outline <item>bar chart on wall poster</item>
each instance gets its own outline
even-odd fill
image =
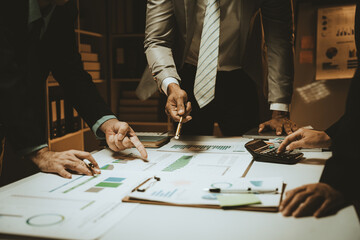
[[[221,154],[178,152],[148,151],[148,161],[141,160],[136,154],[136,150],[127,150],[121,155],[114,155],[109,151],[104,150],[93,155],[97,161],[103,172],[131,171],[149,173],[154,174],[164,172],[194,174],[211,174],[217,176],[228,176],[241,177],[248,167],[251,162],[252,158],[250,154]]]
[[[320,8],[318,10],[317,33],[316,72],[316,80],[343,79],[348,79],[352,78],[358,65],[355,42],[355,31],[354,27],[355,17],[355,5],[346,5],[344,6]]]

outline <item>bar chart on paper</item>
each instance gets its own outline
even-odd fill
[[[182,150],[199,151],[214,150],[225,151],[231,148],[231,146],[227,145],[192,145],[176,144],[171,147],[171,148],[175,150]]]
[[[189,163],[193,157],[193,156],[189,155],[191,156],[183,156],[161,171],[170,172],[172,172],[182,168],[189,164]]]
[[[222,155],[218,154],[212,154],[198,153],[200,154],[183,155],[177,154],[179,157],[171,161],[167,161],[168,165],[162,169],[162,172],[172,172],[188,174],[193,175],[202,175],[223,176],[234,175],[240,177],[245,172],[251,161],[251,157],[246,155],[230,154],[226,154]]]
[[[247,151],[244,147],[244,145],[247,140],[244,140],[244,142],[229,143],[215,142],[194,142],[188,141],[190,142],[177,141],[173,140],[161,148],[160,147],[159,151],[178,152],[190,152],[217,153],[244,153]]]
[[[43,196],[38,193],[33,193],[33,195],[22,194],[22,191],[18,192],[9,191],[6,195],[4,193],[0,199],[0,232],[3,233],[22,235],[24,234],[38,238],[41,237],[61,239],[96,239],[110,228],[119,219],[127,215],[132,209],[126,210],[119,201],[109,201],[112,199],[95,200],[83,198],[70,197],[66,198],[52,197],[48,194]]]
[[[85,180],[81,181],[79,180],[77,184],[73,184],[67,188],[64,185],[64,189],[62,192],[63,194],[67,194],[71,192],[76,190],[81,192],[94,193],[98,193],[106,189],[112,189],[120,187],[126,179],[127,178],[119,177],[108,177],[104,179],[101,180],[98,176],[94,176],[87,179],[83,178]]]
[[[151,196],[158,197],[170,198],[178,191],[177,187],[176,189],[171,189],[170,191],[168,190],[163,190],[153,191],[151,194]]]
[[[109,158],[105,161],[99,161],[96,159],[101,167],[103,172],[109,173],[124,172],[133,172],[154,174],[161,173],[177,173],[202,175],[223,176],[233,175],[236,177],[241,177],[248,167],[252,159],[251,155],[247,153],[237,154],[239,153],[214,154],[206,152],[175,152],[153,151],[148,151],[148,160],[147,162],[140,159],[134,155],[129,154],[125,157]],[[233,150],[235,146],[225,145],[222,146],[218,145],[217,150],[228,151],[230,146]]]
[[[101,197],[111,197],[123,194],[131,190],[134,185],[142,181],[147,176],[140,175],[137,173],[127,173],[123,172],[121,173],[117,172],[109,171],[96,176],[79,176],[71,180],[66,181],[54,186],[50,187],[46,192],[55,197],[55,196],[63,198],[78,197],[82,197],[86,196],[87,199],[92,199],[96,200]]]

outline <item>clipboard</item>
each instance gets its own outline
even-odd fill
[[[220,205],[196,204],[180,204],[163,201],[157,201],[151,200],[141,199],[127,195],[122,200],[122,202],[134,203],[147,204],[158,205],[171,206],[184,207],[207,208],[213,209],[234,210],[254,211],[269,212],[278,212],[279,205],[270,207],[258,205],[259,206],[253,205],[238,206],[230,207],[221,207]],[[151,188],[152,186],[161,181],[160,177],[155,176],[147,179],[139,185],[132,190],[132,193],[136,191],[139,192],[145,192]],[[280,194],[280,199],[279,204],[281,203],[284,191],[286,184],[283,182],[282,187]]]

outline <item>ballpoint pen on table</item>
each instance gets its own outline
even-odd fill
[[[213,193],[240,193],[238,194],[245,193],[276,193],[278,192],[278,188],[259,188],[251,189],[253,188],[239,189],[229,189],[211,188],[205,188],[202,190],[207,191]]]

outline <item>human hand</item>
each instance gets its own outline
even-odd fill
[[[326,148],[330,147],[331,143],[331,138],[323,131],[310,130],[308,129],[301,128],[285,138],[283,142],[279,145],[278,152],[283,152],[285,149],[289,151],[299,148]]]
[[[263,132],[266,129],[276,130],[276,135],[281,135],[284,128],[285,133],[289,135],[290,134],[298,129],[297,125],[289,119],[289,114],[288,112],[280,111],[273,111],[272,115],[272,119],[263,123],[262,122],[259,126],[259,132]]]
[[[189,121],[193,118],[189,115],[192,109],[191,104],[187,99],[187,93],[183,90],[182,90],[178,84],[172,83],[168,85],[168,96],[166,105],[165,110],[166,114],[171,117],[174,121],[179,122],[182,115],[183,119],[183,124]],[[186,108],[185,106],[186,103]]]
[[[104,132],[106,136],[106,140],[109,147],[114,151],[118,152],[135,146],[140,153],[143,159],[147,159],[148,156],[145,148],[136,135],[133,129],[125,122],[118,121],[117,119],[110,119],[105,122],[100,126],[100,130]]]
[[[322,217],[328,214],[332,211],[339,209],[345,202],[343,195],[338,191],[333,188],[329,185],[324,183],[317,183],[315,184],[308,184],[291,190],[286,193],[286,198],[282,202],[279,209],[284,216],[290,216],[299,217],[308,216],[312,215],[316,217]]]
[[[42,172],[56,173],[65,178],[71,178],[72,174],[67,170],[70,170],[82,174],[89,175],[100,174],[101,172],[97,163],[90,153],[82,151],[74,150],[70,150],[61,152],[57,152],[51,151],[47,148],[44,148],[29,155],[30,158],[38,167]],[[88,159],[95,167],[89,169],[83,160]]]

